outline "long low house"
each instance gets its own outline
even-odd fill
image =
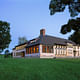
[[[75,43],[69,40],[55,37],[47,35],[45,35],[45,29],[41,29],[40,32],[40,33],[39,37],[38,37],[27,42],[23,44],[19,45],[16,46],[13,50],[13,56],[14,58],[19,57],[32,57],[45,58],[49,58],[62,57],[60,58],[64,57],[62,58],[67,57],[80,57],[80,46],[75,44]]]

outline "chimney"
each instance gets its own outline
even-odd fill
[[[40,32],[40,36],[45,36],[45,29],[41,29]]]

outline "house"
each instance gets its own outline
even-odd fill
[[[40,33],[39,37],[35,38],[31,40],[26,43],[16,46],[13,50],[13,55],[14,59],[16,57],[32,57],[45,58],[49,58],[62,57],[60,58],[64,57],[62,58],[67,57],[80,57],[80,46],[77,45],[73,42],[69,40],[55,37],[54,36],[46,35],[45,33],[45,29],[41,29],[40,32]]]

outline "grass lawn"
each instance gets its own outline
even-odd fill
[[[2,60],[0,57],[0,80],[80,80],[80,59],[23,59],[25,58],[17,59],[12,59],[10,58],[6,59],[2,58]]]
[[[0,54],[0,58],[4,58],[4,55]]]

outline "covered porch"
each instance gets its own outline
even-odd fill
[[[16,58],[17,56],[17,58],[21,57],[25,57],[26,51],[26,49],[21,49],[23,50],[13,50],[13,57]]]

